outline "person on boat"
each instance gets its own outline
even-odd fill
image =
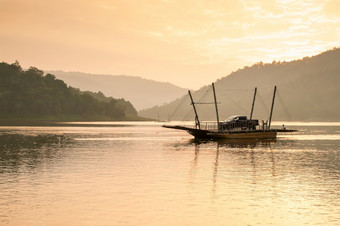
[[[284,123],[281,128],[283,130],[285,130],[286,129],[284,125]]]

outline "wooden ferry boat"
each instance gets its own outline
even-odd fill
[[[214,83],[212,83],[213,92],[214,96],[214,100],[216,113],[216,123],[211,124],[202,125],[199,119],[193,99],[190,91],[188,91],[194,111],[195,115],[195,127],[166,125],[163,125],[163,127],[168,128],[182,130],[186,131],[197,139],[274,139],[277,137],[277,133],[294,132],[298,130],[289,130],[285,128],[277,129],[271,129],[271,122],[275,98],[276,92],[276,86],[274,87],[274,91],[271,108],[270,116],[269,121],[262,121],[261,126],[258,119],[252,119],[252,116],[257,92],[257,88],[255,88],[251,112],[249,120],[246,116],[232,116],[223,122],[219,122],[219,117],[215,90]]]

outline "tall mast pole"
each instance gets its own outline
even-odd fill
[[[196,108],[190,91],[189,89],[188,91],[191,101],[194,111],[195,115],[195,126],[197,130],[197,126],[199,130],[200,128],[200,124]]]
[[[214,83],[212,83],[213,92],[214,96],[215,107],[216,111],[217,125],[218,132],[220,132],[219,119],[219,117],[217,103],[215,89]]]
[[[257,91],[257,87],[255,87],[255,89],[253,99],[251,111],[250,116],[250,121],[252,118],[254,107],[256,96]]]
[[[276,92],[276,88],[277,88],[275,85],[274,90],[272,102],[271,110],[270,114],[269,123],[268,129],[270,129],[272,116],[274,104]]]

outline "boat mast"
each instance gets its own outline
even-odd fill
[[[218,109],[217,105],[216,96],[214,83],[212,83],[213,92],[214,96],[215,107],[216,111],[217,124],[217,128],[218,132],[220,132],[219,119]]]
[[[195,115],[195,128],[198,129],[196,128],[200,129],[200,124],[198,116],[194,102],[190,91],[189,89],[188,91],[191,101],[194,111]]]
[[[255,87],[255,89],[253,99],[251,111],[250,116],[250,121],[252,118],[254,107],[256,96],[257,91],[257,87]]]
[[[275,99],[276,89],[278,87],[274,86],[274,91],[273,96],[271,109],[269,121],[268,129],[270,129],[272,116],[274,104]]]

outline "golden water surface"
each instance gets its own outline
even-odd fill
[[[297,133],[280,135],[273,141],[195,141],[185,132],[163,128],[157,123],[88,123],[84,125],[77,123],[60,125],[49,127],[0,127],[0,225],[340,225],[340,124],[293,124],[292,128],[301,130]]]

